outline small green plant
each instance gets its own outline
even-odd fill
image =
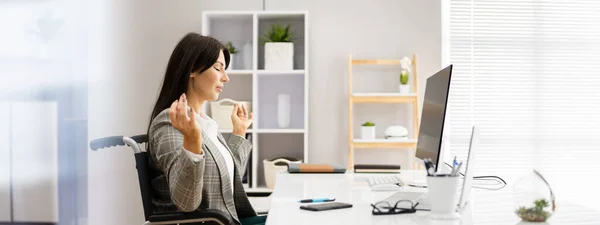
[[[400,80],[401,84],[405,85],[408,84],[409,76],[409,71],[411,71],[412,65],[412,61],[411,59],[407,57],[403,57],[401,60],[401,66],[402,70],[400,74]]]
[[[280,24],[273,24],[270,30],[266,31],[264,35],[260,37],[260,39],[263,43],[266,42],[291,42],[292,40],[292,33],[290,30],[290,25],[285,26],[285,27]]]
[[[401,84],[405,85],[408,84],[409,76],[407,71],[406,70],[402,70],[400,77],[400,80]]]
[[[368,122],[363,123],[362,126],[374,126],[376,125],[372,122],[366,121]]]
[[[233,46],[232,42],[228,42],[226,45],[226,47],[228,50],[230,54],[236,54],[238,52],[236,48],[234,47],[236,46]]]
[[[549,212],[543,209],[549,206],[549,202],[545,199],[539,199],[534,201],[534,206],[528,208],[524,206],[519,207],[516,211],[516,213],[519,217],[525,221],[532,222],[543,222],[547,220],[550,216],[550,212]]]

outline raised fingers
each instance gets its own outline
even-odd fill
[[[235,106],[235,114],[236,116],[241,118],[242,116],[242,106],[241,108],[240,104],[236,103],[234,104]]]
[[[238,105],[237,104],[233,104],[232,116],[233,115],[238,115]]]
[[[243,116],[244,118],[248,117],[248,113],[246,108],[245,105],[246,104],[241,104],[241,106],[243,110]]]
[[[169,116],[171,120],[172,123],[176,121],[176,111],[178,103],[178,100],[175,100],[172,104],[169,109]]]
[[[190,115],[191,119],[187,122],[191,125],[195,125],[196,123],[195,117],[196,113],[192,107],[190,107]]]
[[[236,103],[235,105],[237,110],[236,111],[236,115],[241,118],[243,115],[243,110],[240,105],[241,104]]]
[[[177,107],[177,120],[188,121],[187,108],[187,102],[184,94],[181,97],[180,95],[179,103]]]

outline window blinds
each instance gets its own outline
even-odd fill
[[[453,79],[449,99],[447,128],[449,145],[455,155],[465,160],[472,125],[480,126],[482,131],[475,175],[498,175],[511,183],[535,169],[540,170],[550,182],[559,199],[567,199],[578,203],[600,201],[592,180],[600,174],[600,137],[600,54],[600,0],[571,0],[567,1],[545,0],[450,0],[443,5],[445,63],[453,64]],[[590,201],[589,197],[597,198]]]

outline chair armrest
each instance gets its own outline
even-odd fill
[[[178,221],[180,223],[184,223],[193,220],[198,221],[198,219],[211,219],[219,221],[223,224],[228,225],[233,224],[234,219],[228,214],[222,211],[213,209],[206,209],[198,211],[181,213],[168,213],[154,214],[149,217],[147,221],[155,222]]]

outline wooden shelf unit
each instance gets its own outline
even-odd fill
[[[351,95],[352,103],[409,103],[416,102],[417,98],[417,95],[413,93],[406,94],[402,94],[374,93],[367,93],[363,94],[361,93]]]
[[[401,66],[401,59],[353,59],[352,54],[349,54],[348,61],[348,121],[349,125],[348,130],[348,143],[349,147],[348,158],[348,169],[353,170],[354,166],[354,152],[356,148],[389,148],[416,149],[417,143],[419,125],[418,108],[418,85],[417,62],[417,56],[413,53],[412,60],[412,70],[410,76],[412,91],[411,93],[353,93],[353,66],[367,65],[390,66]],[[354,125],[353,121],[354,115],[354,104],[412,104],[413,112],[413,138],[405,140],[381,139],[368,140],[358,139],[354,137]]]
[[[416,139],[400,140],[379,139],[371,140],[355,139],[353,140],[354,146],[354,148],[416,148],[416,143],[417,143]]]
[[[352,60],[352,64],[355,65],[401,65],[401,60],[391,59],[358,59],[356,60]]]

